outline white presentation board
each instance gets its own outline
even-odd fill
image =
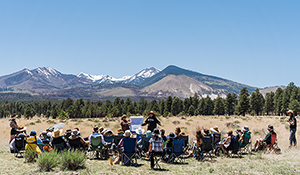
[[[135,130],[141,127],[140,125],[143,123],[143,116],[133,116],[131,117],[130,118],[131,123],[130,128],[130,129],[133,134],[137,133],[134,131],[137,131]]]

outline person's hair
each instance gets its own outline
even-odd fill
[[[294,117],[295,116],[294,113],[291,113],[291,117]]]
[[[175,135],[179,135],[181,132],[181,130],[179,126],[177,126],[175,130]]]
[[[230,129],[227,133],[228,135],[232,135],[233,131],[231,130]]]
[[[94,132],[98,132],[98,127],[94,127],[93,130]]]
[[[199,144],[201,138],[203,138],[203,136],[201,130],[197,130],[196,133],[196,139]]]
[[[161,135],[165,135],[165,130],[163,129],[161,129],[160,132]]]

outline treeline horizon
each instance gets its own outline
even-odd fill
[[[148,102],[145,98],[140,98],[139,101],[134,101],[130,98],[124,99],[117,97],[112,101],[108,100],[104,102],[100,101],[92,101],[88,99],[84,101],[83,99],[74,100],[70,98],[65,99],[61,101],[54,101],[49,100],[30,102],[24,102],[14,101],[10,102],[6,101],[0,105],[0,118],[4,118],[8,117],[13,113],[19,115],[19,117],[24,116],[28,119],[34,116],[43,116],[48,118],[52,117],[53,119],[84,118],[118,117],[124,114],[129,116],[140,115],[146,116],[148,111],[153,111],[158,116],[182,116],[187,115],[191,116],[204,115],[238,115],[245,116],[246,114],[254,116],[265,115],[276,115],[280,116],[285,115],[287,110],[292,110],[296,113],[300,111],[300,89],[291,81],[285,89],[279,88],[274,92],[267,93],[265,97],[257,89],[250,94],[246,87],[242,88],[239,95],[232,93],[227,94],[226,99],[219,96],[213,100],[208,96],[204,98],[200,98],[198,94],[196,93],[191,97],[182,100],[177,97],[173,97],[169,96],[166,100],[152,100]]]

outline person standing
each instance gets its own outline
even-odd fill
[[[162,154],[162,150],[163,140],[160,136],[159,138],[160,133],[158,129],[156,127],[153,131],[152,137],[149,141],[149,149],[148,154],[150,155],[150,159],[151,165],[150,163],[151,169],[154,169],[155,164],[154,163],[154,157],[157,156],[161,156]]]
[[[288,110],[290,111],[287,111],[287,115],[288,114],[290,118],[286,121],[289,122],[290,126],[290,136],[289,140],[290,142],[290,146],[288,147],[292,147],[294,142],[294,146],[298,145],[297,144],[296,137],[297,123],[296,119],[292,110]]]
[[[152,111],[151,110],[148,114],[149,116],[141,126],[144,126],[148,124],[148,129],[146,129],[151,131],[152,133],[154,129],[157,128],[157,123],[160,127],[161,125],[160,121],[156,118],[154,112]]]
[[[121,127],[124,133],[126,130],[130,130],[130,128],[131,122],[128,122],[127,119],[126,121],[127,117],[126,115],[123,115],[121,119],[121,123],[120,121]]]
[[[11,118],[10,119],[10,125],[11,129],[10,136],[11,134],[9,143],[11,143],[11,142],[15,137],[15,136],[17,133],[18,126],[16,121],[17,115],[16,114],[12,114]]]

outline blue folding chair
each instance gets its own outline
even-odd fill
[[[202,139],[202,147],[201,152],[202,150],[202,155],[200,159],[202,160],[206,157],[204,156],[207,156],[212,159],[213,147],[213,141],[212,136],[204,136]]]
[[[106,136],[104,136],[104,141],[106,142],[106,146],[107,148],[111,148],[112,144],[114,140],[114,136],[113,135],[108,137]]]
[[[132,165],[137,166],[137,158],[138,156],[136,150],[136,138],[125,138],[127,137],[123,138],[123,145],[124,149],[121,155],[122,165]]]
[[[18,157],[20,155],[21,158],[25,157],[23,155],[24,149],[25,151],[26,137],[15,137],[15,139],[14,150],[16,154],[15,153],[15,157]]]
[[[168,163],[182,163],[183,161],[182,155],[184,154],[184,140],[173,140],[173,144],[172,151],[171,155],[168,158]]]

